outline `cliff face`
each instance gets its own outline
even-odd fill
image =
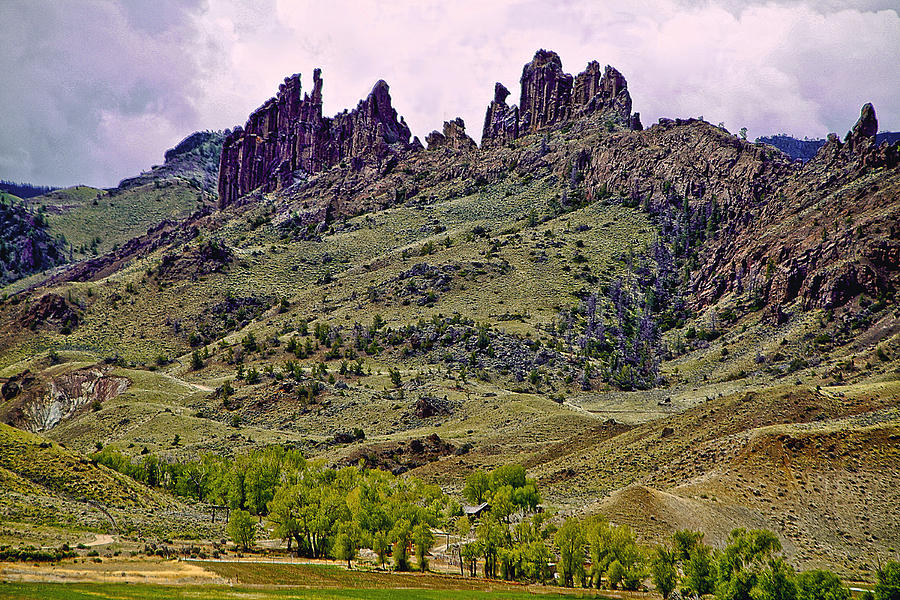
[[[532,61],[525,65],[520,81],[521,93],[519,105],[508,106],[505,101],[510,92],[500,83],[496,83],[494,99],[488,107],[483,130],[482,146],[496,145],[573,118],[595,113],[603,114],[618,124],[634,129],[640,129],[639,115],[631,115],[632,103],[624,76],[611,66],[606,66],[602,73],[598,61],[591,61],[584,71],[575,77],[563,71],[561,61],[557,53],[541,49],[537,52]]]
[[[222,152],[219,174],[219,203],[222,208],[259,186],[265,191],[273,191],[290,185],[302,177],[319,172],[346,160],[354,169],[361,169],[364,165],[380,166],[388,155],[413,148],[409,127],[392,106],[387,83],[380,81],[376,83],[370,94],[351,111],[346,110],[332,118],[322,117],[322,82],[320,69],[314,70],[312,94],[302,94],[300,74],[286,78],[276,95],[251,114],[245,126],[237,128],[226,137]]]

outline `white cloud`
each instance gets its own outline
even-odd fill
[[[8,0],[0,5],[0,21],[13,24],[0,40],[0,66],[17,85],[0,89],[4,113],[0,118],[0,177],[58,184],[81,181],[108,186],[161,160],[164,150],[195,129],[233,127],[275,92],[283,77],[300,71],[308,88],[313,67],[323,67],[325,114],[353,107],[379,78],[389,82],[395,106],[420,138],[454,116],[464,117],[470,134],[478,140],[484,114],[496,80],[505,83],[517,102],[520,70],[540,46],[558,51],[568,72],[577,73],[592,59],[618,67],[628,79],[635,106],[647,124],[662,116],[702,116],[735,130],[746,125],[752,136],[781,131],[813,137],[850,128],[863,102],[874,101],[882,129],[900,129],[897,83],[900,79],[900,22],[895,3],[886,0],[826,1],[783,0],[767,2],[662,0],[611,1],[571,0],[548,4],[547,0],[378,2],[368,1],[214,0],[188,5],[168,0],[148,11],[145,3],[60,3]]]

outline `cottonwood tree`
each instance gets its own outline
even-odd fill
[[[256,538],[256,525],[254,517],[247,511],[240,510],[232,511],[227,527],[227,532],[231,540],[243,551],[249,550],[255,544]]]

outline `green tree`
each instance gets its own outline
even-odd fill
[[[780,556],[769,559],[768,564],[758,575],[755,588],[751,591],[751,595],[754,600],[797,600],[797,590],[793,580],[793,571]]]
[[[418,569],[422,572],[426,571],[428,567],[427,560],[427,554],[434,542],[434,537],[428,525],[421,523],[414,528],[412,539],[415,545],[417,564]]]
[[[379,530],[373,537],[372,549],[378,557],[378,561],[380,562],[383,569],[386,567],[386,560],[389,549],[389,545],[386,534]]]
[[[513,488],[508,485],[504,485],[495,491],[491,499],[491,513],[497,518],[507,524],[510,522],[510,517],[516,508],[513,502]]]
[[[849,589],[843,585],[840,579],[832,572],[825,570],[811,570],[800,573],[795,580],[797,591],[797,600],[850,600],[851,596]]]
[[[478,557],[482,554],[480,546],[478,542],[474,542],[472,543],[463,544],[460,549],[461,560],[468,566],[470,575],[473,577],[477,576],[477,563]]]
[[[676,552],[663,546],[656,546],[653,558],[651,562],[651,576],[654,585],[664,600],[667,600],[669,596],[675,589],[677,585],[678,577],[676,566]]]
[[[756,584],[757,578],[755,572],[741,569],[732,573],[728,579],[719,579],[716,590],[716,596],[717,600],[753,600],[752,592]]]
[[[389,369],[390,378],[392,383],[395,388],[400,388],[402,385],[401,374],[398,369]]]
[[[192,354],[191,363],[191,368],[196,371],[202,369],[204,365],[203,360],[198,350],[194,350]]]
[[[576,518],[568,517],[556,534],[555,540],[560,556],[558,567],[562,585],[566,587],[573,587],[575,579],[582,581],[584,577],[584,558],[585,538],[582,525]]]
[[[473,504],[480,504],[484,502],[488,499],[491,488],[491,477],[484,471],[478,468],[467,477],[466,484],[462,491],[463,497]]]
[[[525,576],[531,581],[543,584],[546,583],[549,577],[549,550],[546,544],[543,540],[539,539],[531,542],[527,545],[523,553],[523,567]]]
[[[676,531],[672,536],[673,547],[676,555],[676,560],[683,562],[688,561],[691,555],[701,544],[704,536],[703,532],[689,530],[688,529]]]
[[[393,548],[394,571],[407,571],[410,569],[409,560],[409,547],[411,539],[411,523],[406,519],[401,519],[395,526],[392,532],[392,537],[394,541]]]
[[[877,571],[878,581],[875,587],[875,596],[876,600],[900,600],[900,562],[890,561]]]
[[[758,572],[769,558],[782,549],[778,539],[772,532],[765,530],[748,530],[741,528],[732,531],[729,536],[727,546],[717,557],[718,578],[716,588],[716,594],[720,600],[748,600],[752,598],[751,591],[756,585]]]
[[[334,541],[333,550],[335,559],[343,561],[343,560],[347,560],[348,569],[352,568],[351,560],[356,558],[356,547],[351,538],[347,533],[343,532],[337,535]]]
[[[256,538],[256,524],[253,516],[248,512],[241,510],[235,510],[232,513],[227,526],[227,532],[230,538],[240,549],[245,551],[250,549],[255,544]]]
[[[504,465],[497,468],[490,473],[490,477],[492,481],[492,488],[495,489],[504,486],[509,486],[512,488],[520,488],[525,486],[527,482],[525,470],[522,465],[514,464],[510,465]]]
[[[478,546],[484,559],[483,571],[486,578],[496,578],[497,574],[499,554],[499,549],[505,546],[507,541],[508,530],[497,522],[495,518],[490,515],[481,521],[477,529]]]
[[[522,575],[523,554],[521,549],[517,547],[506,548],[504,547],[499,549],[498,554],[500,569],[500,577],[505,580],[511,581],[520,579]]]
[[[624,568],[618,559],[615,559],[609,566],[607,572],[607,576],[610,589],[616,590],[624,578]]]
[[[684,579],[684,587],[698,597],[711,594],[715,591],[715,567],[709,547],[701,543],[692,551],[688,560],[683,563]]]
[[[273,535],[286,541],[290,552],[292,542],[296,542],[296,550],[299,554],[303,545],[303,530],[301,522],[301,508],[299,502],[302,492],[300,484],[285,486],[279,488],[274,497],[268,504],[268,521],[273,527]]]
[[[587,523],[587,536],[591,554],[591,582],[595,587],[600,588],[602,575],[605,571],[611,588],[621,585],[624,589],[633,590],[638,588],[646,575],[646,564],[643,550],[638,546],[633,531],[627,526],[611,526],[602,518],[596,517]],[[617,564],[613,573],[613,563]]]

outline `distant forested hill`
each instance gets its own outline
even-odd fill
[[[825,143],[826,139],[798,139],[785,134],[776,134],[778,135],[759,137],[756,141],[774,146],[795,160],[800,159],[805,162],[811,159]],[[900,139],[900,132],[884,132],[876,134],[876,143],[880,145],[881,143],[886,142],[893,144]]]
[[[20,198],[29,198],[45,194],[58,188],[47,186],[37,186],[27,183],[18,183],[4,180],[0,180],[0,191],[4,191]]]

